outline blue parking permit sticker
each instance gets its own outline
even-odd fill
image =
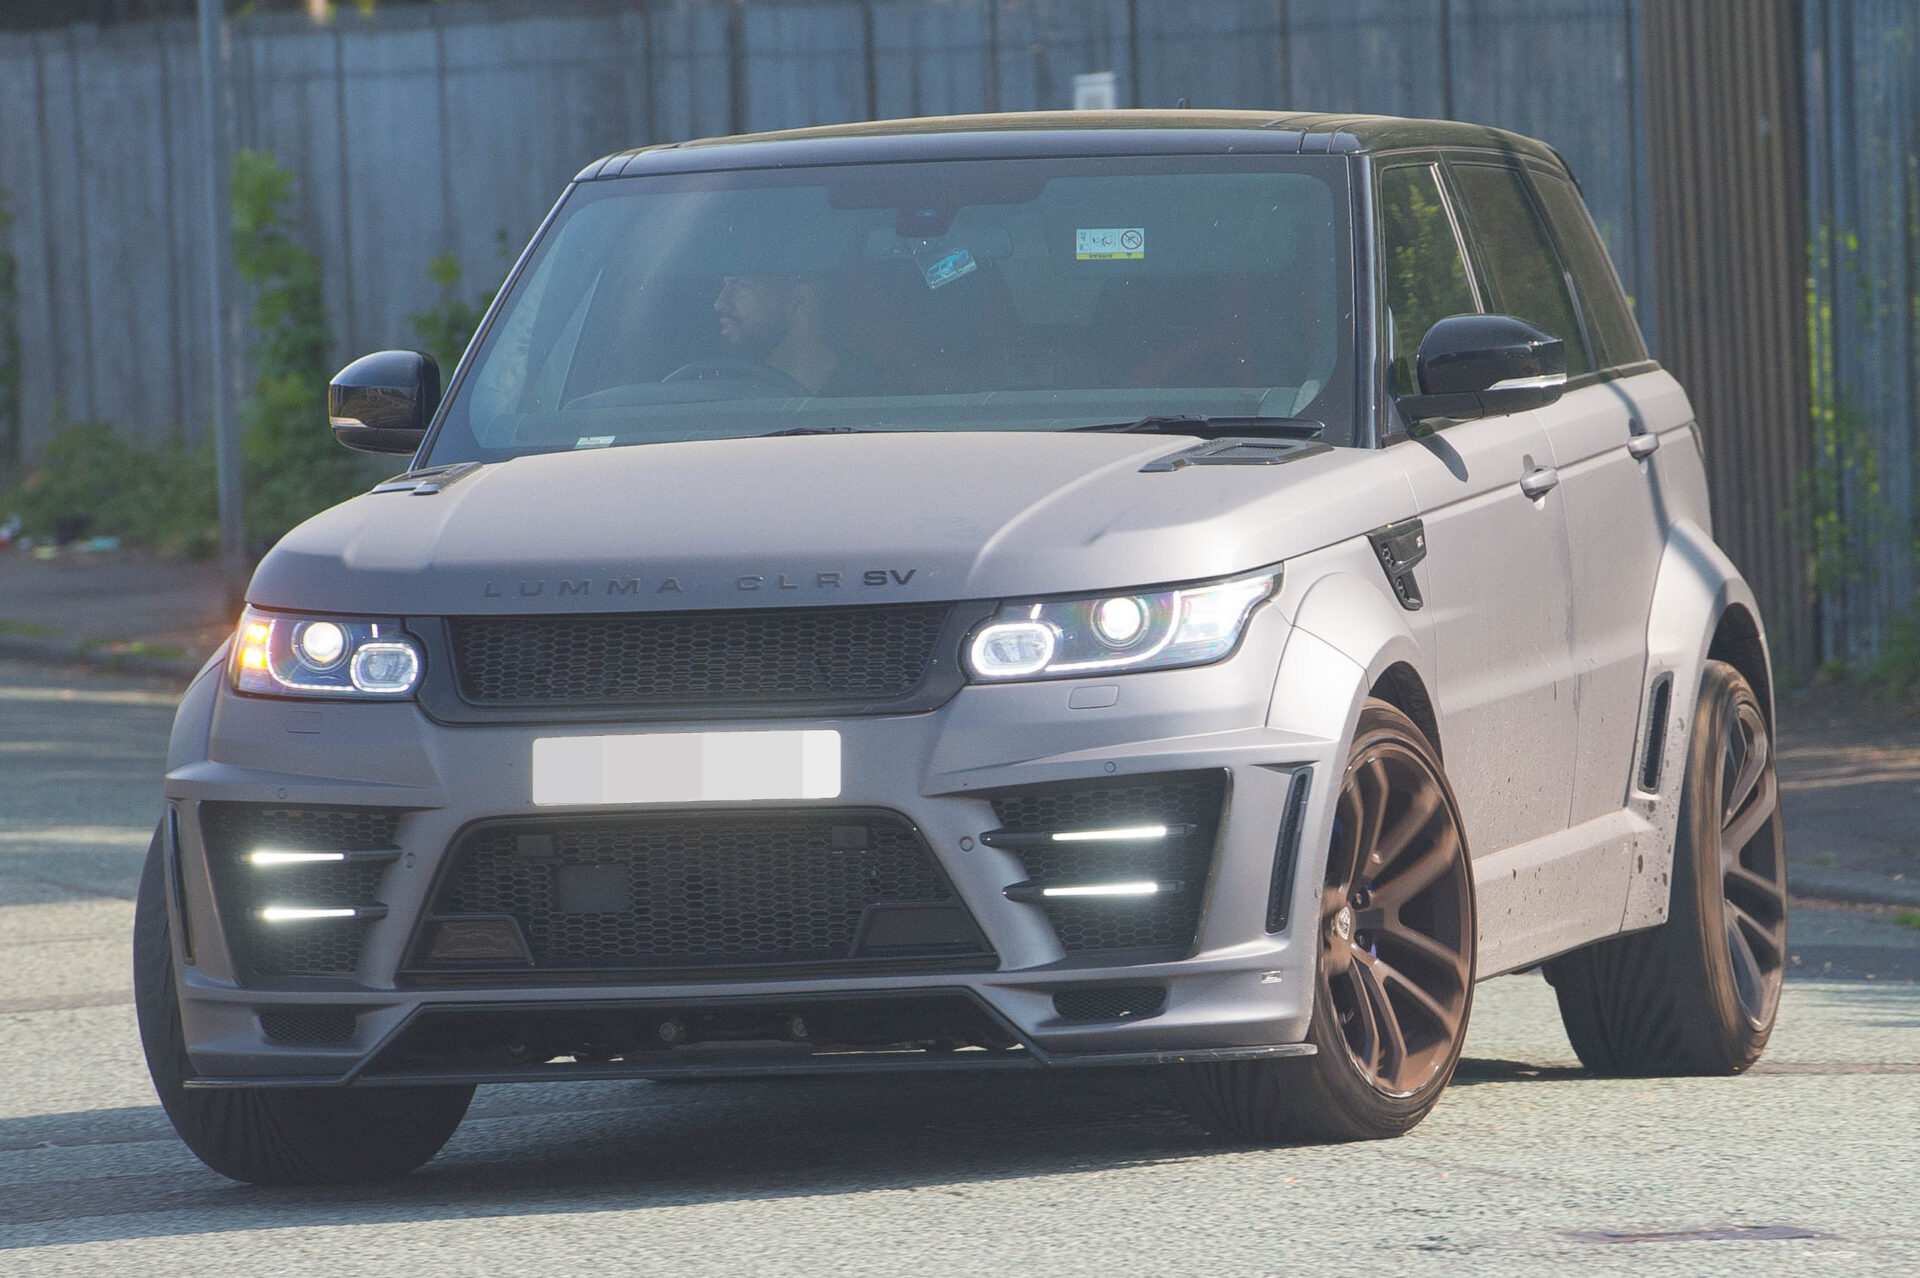
[[[958,249],[943,256],[923,268],[923,274],[929,288],[937,289],[977,269],[978,263],[967,249]]]

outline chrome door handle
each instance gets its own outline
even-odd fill
[[[1539,499],[1559,485],[1560,477],[1555,467],[1539,466],[1528,472],[1520,481],[1520,487],[1524,495],[1530,499]]]
[[[1659,449],[1661,441],[1656,433],[1632,436],[1626,443],[1627,450],[1634,459],[1638,460],[1646,458]]]

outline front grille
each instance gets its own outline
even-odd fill
[[[448,624],[457,684],[464,701],[482,707],[635,707],[892,700],[912,693],[924,682],[952,607],[935,604],[681,613],[450,619]]]
[[[208,801],[198,805],[202,836],[232,956],[243,980],[292,976],[351,977],[357,968],[367,920],[350,918],[268,923],[259,917],[260,908],[271,905],[332,908],[376,906],[387,862],[379,858],[258,868],[245,859],[254,850],[368,852],[393,851],[401,812],[384,808],[330,808]]]
[[[1055,995],[1054,1002],[1057,1015],[1063,1020],[1081,1022],[1115,1021],[1141,1019],[1157,1015],[1163,1010],[1166,1000],[1166,989],[1160,986],[1130,986],[1126,987],[1097,987],[1064,991]]]
[[[536,970],[719,968],[984,955],[989,952],[916,830],[897,814],[866,810],[800,812],[676,814],[490,822],[471,829],[458,840],[448,859],[412,967],[441,971],[476,964],[433,956],[432,941],[439,921],[503,915],[516,923]]]
[[[1180,892],[1141,897],[1083,897],[1046,899],[1042,904],[1066,952],[1136,949],[1189,950],[1195,941],[1225,795],[1225,771],[1204,771],[1081,781],[1003,791],[991,800],[1004,832],[1013,835],[1098,830],[1145,825],[1188,826],[1188,831],[1149,841],[1039,843],[1016,851],[1032,882],[1053,885],[1096,884],[1142,879],[1181,884]]]

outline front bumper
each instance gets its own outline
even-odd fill
[[[176,955],[186,1045],[202,1085],[607,1076],[953,1066],[1112,1063],[1302,1053],[1313,985],[1314,939],[1318,874],[1342,729],[1324,707],[1344,705],[1360,672],[1269,608],[1256,616],[1237,655],[1213,666],[1114,678],[968,687],[935,712],[806,722],[839,731],[843,745],[842,793],[833,806],[889,810],[913,823],[994,956],[973,970],[613,973],[435,981],[405,967],[446,851],[474,821],[553,815],[532,806],[529,771],[533,739],[572,731],[609,732],[607,724],[451,726],[434,722],[415,704],[323,704],[240,697],[222,687],[216,666],[187,698],[166,785],[173,835]],[[1200,901],[1194,944],[1178,953],[1069,952],[1042,905],[1008,899],[1005,890],[1029,877],[1017,853],[981,842],[999,823],[990,797],[1016,787],[1214,770],[1226,776],[1224,804]],[[351,979],[257,978],[236,964],[200,817],[204,802],[405,808],[378,890],[387,915],[367,925]],[[997,1028],[1009,1051],[843,1053],[705,1044],[553,1066],[525,1053],[490,1051],[445,1067],[395,1071],[393,1054],[463,1018],[475,1025],[510,1025],[538,1013],[713,1021],[731,1009],[829,1019],[863,999],[934,1005],[955,997],[952,1010]],[[1063,1016],[1057,995],[1120,987],[1165,991],[1157,1011],[1107,1020]],[[319,1035],[268,1032],[302,1016],[333,1029]],[[1290,663],[1323,666],[1275,684],[1284,648]],[[1317,689],[1312,700],[1284,696],[1287,684]],[[717,728],[800,727],[733,720]]]

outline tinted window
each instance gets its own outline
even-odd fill
[[[1352,270],[1345,253],[1346,170],[1339,156],[1003,159],[652,175],[583,183],[572,192],[503,301],[450,400],[430,461],[491,460],[532,452],[736,437],[785,430],[1051,430],[1157,414],[1300,415],[1324,422],[1341,443],[1352,419]]]
[[[1535,172],[1535,185],[1552,223],[1573,279],[1599,364],[1615,367],[1645,358],[1644,343],[1619,289],[1610,259],[1575,188],[1563,178]]]
[[[1391,314],[1393,353],[1391,368],[1392,389],[1397,395],[1418,391],[1414,362],[1420,341],[1435,322],[1446,316],[1476,311],[1459,243],[1444,205],[1435,172],[1430,165],[1389,168],[1380,177],[1378,202],[1383,233],[1387,306]]]
[[[1477,250],[1494,293],[1493,308],[1521,319],[1548,334],[1564,340],[1568,375],[1577,375],[1593,367],[1583,343],[1580,325],[1566,286],[1565,276],[1548,232],[1518,170],[1482,165],[1455,165],[1452,174],[1474,233]]]

